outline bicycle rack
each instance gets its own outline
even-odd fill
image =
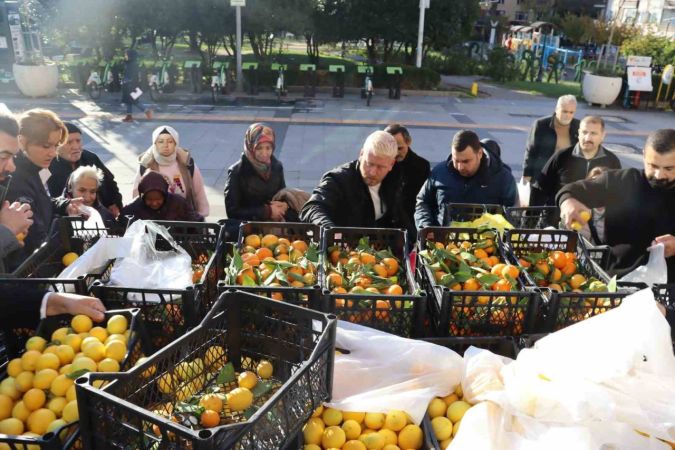
[[[259,66],[257,62],[246,62],[242,64],[242,70],[246,72],[245,78],[247,82],[248,91],[249,95],[258,95],[258,66]]]
[[[300,64],[300,71],[304,73],[304,97],[314,97],[316,92],[317,77],[316,68],[316,64]]]
[[[341,98],[344,97],[345,75],[345,65],[329,65],[329,72],[335,74],[335,83],[333,87],[333,97],[337,97]]]

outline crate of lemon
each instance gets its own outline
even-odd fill
[[[409,262],[406,231],[398,229],[329,228],[324,231],[323,239],[325,276],[323,283],[326,304],[325,311],[336,315],[339,319],[363,325],[404,337],[421,337],[426,335],[426,294],[420,290],[415,281]]]
[[[75,379],[87,372],[117,372],[129,369],[142,356],[143,346],[138,310],[106,311],[104,323],[96,324],[89,317],[82,315],[71,317],[61,316],[48,318],[41,323],[36,335],[30,338],[20,352],[10,356],[10,360],[4,367],[6,373],[0,374],[0,449],[44,449],[75,448],[80,446],[78,428],[79,411],[75,390]]]
[[[621,301],[633,291],[627,289],[616,293],[615,283],[610,282],[609,276],[596,264],[591,260],[577,232],[565,230],[533,230],[516,229],[507,231],[504,240],[511,254],[532,285],[545,288],[542,320],[536,331],[551,332],[601,313],[620,305]]]
[[[515,336],[532,331],[538,314],[540,301],[538,293],[525,288],[527,283],[517,266],[510,264],[498,233],[491,229],[428,227],[419,232],[419,246],[420,278],[433,298],[430,302],[433,325],[438,336]]]
[[[235,288],[285,302],[318,310],[322,308],[320,284],[320,254],[319,250],[320,228],[313,224],[287,223],[244,222],[240,227],[240,233],[237,245],[226,243],[221,244],[219,257],[223,265],[224,280],[219,283],[219,292]]]
[[[283,448],[297,433],[316,407],[329,398],[332,384],[336,319],[319,312],[240,291],[228,291],[223,293],[201,324],[128,372],[117,374],[88,374],[76,381],[77,395],[80,402],[84,448],[123,448],[148,450],[160,448],[254,448],[263,450]],[[101,380],[115,381],[102,390],[94,385]]]

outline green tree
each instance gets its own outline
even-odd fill
[[[208,67],[212,67],[213,62],[219,50],[224,47],[231,54],[230,42],[233,42],[235,31],[235,9],[222,0],[201,0],[195,2],[190,11],[191,16],[187,28],[188,36],[192,36],[194,43],[191,47],[196,48],[200,54],[204,63]]]
[[[651,56],[654,64],[665,66],[665,65],[675,63],[675,42],[663,36],[647,35],[636,35],[626,39],[622,44],[621,53],[625,56],[635,55],[638,56]]]
[[[569,14],[562,19],[561,26],[562,30],[565,35],[573,44],[578,45],[583,44],[593,37],[594,30],[595,26],[593,21],[594,20],[587,16],[578,16],[571,14]]]

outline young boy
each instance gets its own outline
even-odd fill
[[[139,219],[144,220],[192,221],[204,221],[204,217],[195,212],[191,205],[184,199],[177,195],[169,193],[169,185],[162,175],[154,171],[148,170],[143,176],[139,184],[139,195],[134,201],[123,208],[120,214],[120,220],[124,221],[128,219],[132,222]]]

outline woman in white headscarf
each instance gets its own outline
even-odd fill
[[[180,147],[179,134],[175,129],[169,126],[164,125],[155,129],[152,134],[153,144],[138,158],[139,168],[134,183],[133,193],[134,197],[138,197],[138,185],[143,174],[148,170],[153,170],[163,175],[169,185],[169,192],[182,197],[192,204],[194,210],[205,218],[209,215],[209,206],[201,173],[187,150]]]

